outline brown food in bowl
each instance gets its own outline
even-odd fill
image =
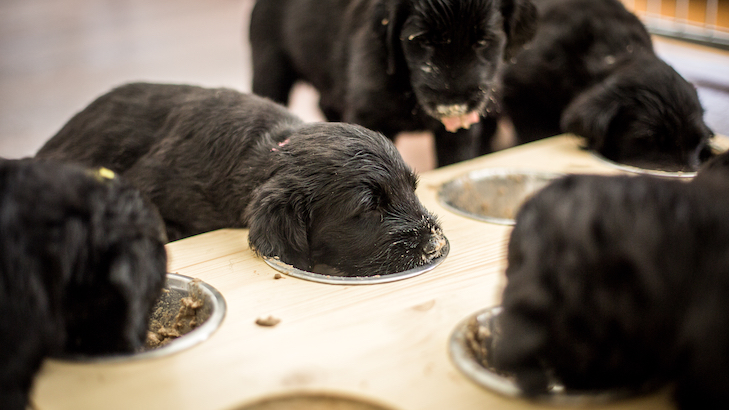
[[[212,314],[199,285],[199,279],[195,279],[189,284],[187,292],[176,289],[164,289],[162,295],[155,305],[150,319],[147,340],[143,351],[151,350],[164,346],[173,340],[190,332],[206,321]]]

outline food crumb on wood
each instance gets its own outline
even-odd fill
[[[260,326],[271,327],[275,326],[280,323],[281,320],[272,316],[268,316],[267,318],[257,318],[255,322],[256,324]]]
[[[274,279],[279,280],[277,279],[281,279],[284,277],[281,274],[277,273],[274,275]]]

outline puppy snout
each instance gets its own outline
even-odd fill
[[[433,230],[428,241],[425,245],[423,249],[424,255],[431,259],[440,256],[442,253],[446,244],[446,238],[440,230]]]
[[[698,170],[704,161],[708,160],[712,155],[712,149],[710,145],[706,141],[702,141],[696,148],[689,153],[688,162],[689,167],[694,170]]]
[[[449,117],[465,115],[469,112],[468,105],[466,104],[454,104],[448,105],[442,104],[436,106],[436,110],[437,114],[443,117]]]

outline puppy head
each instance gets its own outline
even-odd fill
[[[460,128],[466,128],[479,121],[479,116],[485,108],[495,85],[495,78],[505,56],[508,58],[534,35],[536,24],[536,9],[529,0],[400,0],[390,4],[386,15],[378,15],[378,19],[387,21],[388,72],[392,74],[407,67],[410,82],[419,104],[427,114],[441,121],[448,131],[454,132]]]
[[[303,270],[313,270],[319,265],[325,265],[347,276],[364,276],[394,273],[426,264],[442,254],[445,238],[437,221],[422,205],[415,194],[416,179],[391,142],[383,136],[361,127],[347,124],[327,123],[305,125],[295,131],[286,143],[272,153],[273,168],[270,178],[254,192],[254,197],[246,209],[251,247],[261,256],[276,257]]]
[[[574,99],[562,114],[561,127],[563,131],[577,134],[586,138],[588,147],[595,150],[608,158],[619,162],[634,159],[646,160],[651,162],[680,164],[695,170],[701,162],[710,156],[708,141],[713,134],[703,121],[703,112],[695,88],[665,63],[652,55],[635,61],[619,69],[604,81],[594,86]]]
[[[3,232],[16,236],[16,254],[6,256],[31,260],[34,268],[22,273],[39,277],[49,296],[51,315],[60,321],[59,326],[63,333],[57,337],[65,342],[64,350],[68,353],[92,354],[133,351],[142,346],[146,338],[147,321],[153,305],[162,288],[166,272],[165,236],[163,223],[155,208],[143,199],[138,191],[108,171],[97,172],[53,162],[24,160],[3,162],[3,172],[12,176],[4,191],[3,212],[13,213],[15,222]]]
[[[725,204],[712,210],[706,192],[683,182],[650,177],[572,175],[553,182],[525,203],[518,213],[508,247],[507,285],[503,294],[502,341],[494,347],[494,365],[514,373],[519,383],[531,393],[544,392],[547,387],[545,374],[552,374],[571,389],[643,388],[671,376],[682,360],[677,359],[685,344],[677,339],[685,320],[685,310],[692,300],[704,301],[726,274],[726,231],[720,221],[724,220]],[[712,231],[710,240],[705,239],[708,231]]]

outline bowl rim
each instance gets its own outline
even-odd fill
[[[443,262],[448,255],[450,250],[450,244],[447,238],[445,238],[446,243],[442,254],[429,263],[424,265],[403,271],[384,275],[362,276],[338,276],[321,274],[299,269],[280,260],[274,257],[264,257],[264,262],[277,271],[293,277],[310,281],[321,283],[337,285],[365,285],[387,283],[410,278],[423,274],[432,270]]]
[[[597,152],[591,151],[591,155],[600,161],[607,164],[616,169],[634,174],[646,175],[673,178],[692,178],[696,176],[697,172],[695,171],[664,171],[655,169],[643,168],[614,161],[604,156]]]
[[[441,205],[448,210],[459,215],[480,221],[500,225],[506,225],[510,226],[515,224],[515,218],[503,218],[492,216],[478,214],[466,211],[451,204],[447,201],[445,192],[463,183],[468,180],[475,181],[480,181],[488,178],[499,177],[518,176],[545,177],[548,181],[556,179],[567,175],[567,173],[551,171],[542,171],[526,169],[506,168],[484,168],[480,169],[472,170],[450,179],[440,185],[438,192],[438,200]]]
[[[626,164],[614,161],[593,150],[590,150],[591,155],[600,161],[620,170],[631,173],[671,178],[692,178],[696,176],[697,171],[665,171],[640,167]],[[726,147],[722,146],[715,136],[709,140],[708,145],[717,156],[727,151]]]
[[[373,397],[359,395],[344,391],[321,389],[309,390],[296,389],[272,393],[249,400],[230,410],[247,410],[261,405],[286,403],[286,401],[300,399],[300,398],[317,400],[322,399],[335,400],[343,402],[345,406],[348,404],[365,405],[377,410],[389,410],[393,408],[380,402]]]

